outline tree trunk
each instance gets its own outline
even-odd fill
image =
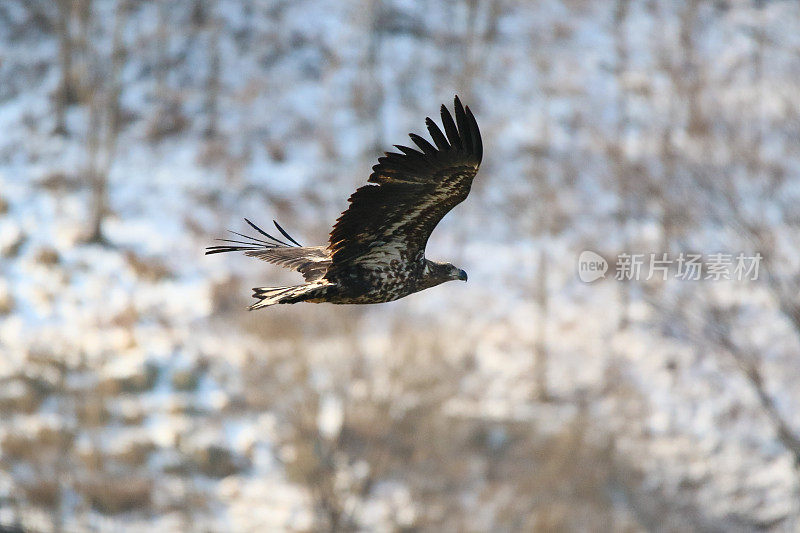
[[[59,85],[55,98],[56,118],[55,133],[63,135],[67,134],[66,121],[66,108],[76,101],[77,94],[72,82],[72,40],[70,34],[71,0],[57,0],[58,13],[56,24],[56,29],[59,40],[59,63],[61,74]]]

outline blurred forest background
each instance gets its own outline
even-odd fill
[[[347,0],[1,0],[0,22],[0,526],[35,531],[620,531],[797,531],[800,526],[800,7],[796,0]],[[451,102],[455,93],[474,110],[484,135],[485,159],[469,199],[442,222],[428,245],[428,257],[451,261],[469,272],[469,284],[450,284],[381,306],[296,305],[248,313],[249,287],[296,281],[295,275],[244,257],[203,256],[203,249],[228,229],[244,230],[243,216],[266,226],[274,217],[303,244],[321,244],[351,191],[364,182],[376,157]],[[620,252],[762,253],[764,260],[758,281],[578,281],[576,256],[587,248],[613,261]]]

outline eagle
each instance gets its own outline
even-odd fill
[[[253,296],[258,300],[248,308],[254,310],[277,304],[289,304],[301,302],[345,304],[365,304],[389,302],[452,280],[467,281],[467,272],[449,263],[432,261],[425,257],[425,248],[430,235],[441,219],[467,197],[482,160],[482,140],[474,114],[455,96],[454,101],[454,119],[445,105],[441,106],[442,131],[432,119],[426,117],[426,125],[433,143],[416,134],[408,134],[418,149],[395,144],[396,152],[386,152],[372,169],[368,184],[357,189],[349,198],[349,205],[333,226],[327,245],[309,247],[300,245],[276,221],[272,221],[283,239],[269,234],[245,218],[245,222],[259,235],[255,237],[231,231],[242,240],[216,239],[226,244],[207,247],[206,254],[240,252],[301,273],[306,281],[303,285],[253,288]]]

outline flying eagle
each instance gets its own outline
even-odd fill
[[[425,247],[430,235],[443,216],[466,198],[482,159],[482,143],[478,125],[469,107],[464,108],[456,95],[454,101],[455,121],[445,106],[441,105],[441,116],[444,132],[428,117],[425,122],[434,144],[413,133],[408,135],[419,150],[395,144],[399,153],[387,152],[372,169],[368,184],[357,189],[349,198],[349,206],[336,221],[326,246],[303,247],[273,220],[284,241],[270,235],[245,218],[245,220],[261,237],[254,237],[232,232],[245,240],[218,239],[226,244],[207,248],[206,254],[237,251],[300,272],[307,283],[298,286],[253,288],[253,296],[259,300],[248,308],[254,310],[272,305],[302,302],[346,304],[362,304],[388,302],[451,280],[467,280],[466,272],[449,263],[434,262],[425,258]]]

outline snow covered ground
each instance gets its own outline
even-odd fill
[[[107,244],[86,243],[91,217],[91,100],[77,101],[65,113],[66,134],[57,132],[56,97],[61,77],[56,4],[46,1],[7,0],[0,7],[0,523],[37,531],[182,531],[431,530],[796,531],[800,526],[800,476],[791,445],[800,435],[800,331],[788,311],[797,297],[800,94],[800,12],[794,2],[538,2],[295,1],[135,2],[93,1],[84,22],[77,6],[69,19],[79,86],[94,75],[108,82],[116,23],[125,54],[119,77],[122,124],[108,171],[109,210],[102,227]],[[228,229],[243,231],[243,216],[266,225],[274,217],[303,244],[321,244],[352,189],[364,182],[378,154],[422,127],[456,93],[473,108],[484,135],[485,160],[469,199],[443,221],[428,244],[428,257],[449,260],[469,272],[469,284],[447,284],[383,306],[296,305],[247,313],[249,287],[295,281],[294,275],[241,256],[203,256],[203,249]],[[763,252],[769,272],[788,289],[778,293],[767,281],[619,282],[612,277],[586,285],[576,275],[578,254],[587,248],[612,261],[622,252]]]

